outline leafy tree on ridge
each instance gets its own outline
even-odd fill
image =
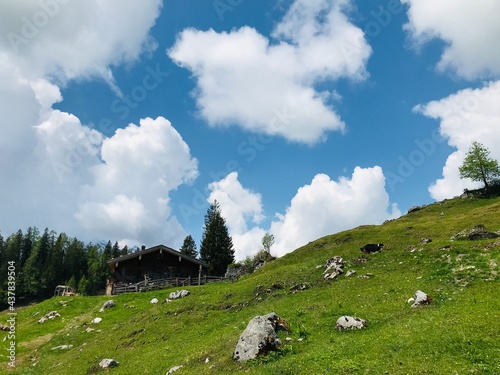
[[[459,167],[460,177],[463,178],[469,178],[474,181],[482,181],[487,189],[491,186],[489,185],[494,182],[496,178],[500,177],[500,169],[497,161],[489,157],[490,151],[485,146],[478,142],[474,141],[470,147],[465,159],[461,167]]]

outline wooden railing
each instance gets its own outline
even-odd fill
[[[234,278],[218,277],[208,276],[204,276],[200,278],[196,277],[178,278],[168,278],[143,281],[133,284],[119,283],[114,285],[112,293],[114,295],[130,292],[139,292],[162,289],[172,287],[202,285],[209,283],[226,281],[233,282],[237,280]]]

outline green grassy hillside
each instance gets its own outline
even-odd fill
[[[481,224],[491,231],[500,231],[500,198],[490,199],[456,199],[430,205],[425,208],[379,226],[364,226],[321,238],[265,266],[254,274],[245,276],[234,284],[224,283],[190,288],[191,296],[171,303],[161,303],[173,289],[115,296],[116,307],[98,313],[106,297],[59,297],[17,310],[16,335],[16,369],[8,369],[7,350],[1,350],[1,372],[16,374],[165,374],[171,367],[183,365],[176,374],[465,374],[500,374],[500,293],[499,284],[500,238],[475,241],[450,241],[452,234]],[[238,338],[250,319],[274,311],[290,324],[292,333],[279,332],[284,345],[280,351],[243,364],[233,362],[232,355]],[[346,262],[345,270],[355,270],[356,274],[347,278],[344,274],[332,281],[323,281],[323,268],[316,268],[334,255],[340,255]],[[334,323],[341,315],[353,315],[368,320],[365,330],[338,332]],[[412,309],[407,301],[419,289],[433,296],[433,302],[427,306]],[[365,244],[383,242],[386,246],[381,253],[365,255],[358,249]],[[102,358],[115,358],[121,365],[106,371],[98,369],[98,363]],[[62,317],[37,325],[38,318],[55,309]],[[309,283],[310,289],[292,293],[289,288],[303,282]],[[104,319],[97,325],[90,323],[95,316]],[[7,322],[7,311],[0,314],[0,322]],[[432,238],[432,243],[420,244],[421,238]],[[154,296],[161,301],[156,306],[149,303]],[[68,349],[52,349],[60,345],[73,345]],[[0,341],[1,349],[8,348],[8,341]],[[8,334],[0,331],[0,340]],[[358,278],[369,273],[370,278]]]

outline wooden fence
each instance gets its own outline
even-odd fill
[[[220,277],[204,276],[200,278],[193,278],[189,277],[185,278],[170,278],[142,281],[134,284],[118,283],[113,286],[112,294],[115,295],[130,292],[140,292],[152,290],[157,290],[172,287],[203,285],[208,283],[228,281],[233,282],[237,279],[230,277]]]

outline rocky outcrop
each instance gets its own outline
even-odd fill
[[[295,292],[307,290],[307,289],[311,288],[311,287],[310,283],[304,282],[305,283],[296,284],[291,287],[290,286],[290,290],[293,294]]]
[[[344,263],[343,259],[339,256],[334,256],[326,261],[325,265],[324,278],[328,280],[330,280],[334,279],[343,272]]]
[[[407,214],[409,214],[420,210],[424,208],[426,206],[424,205],[422,206],[413,206],[408,209]]]
[[[61,315],[56,311],[51,311],[44,316],[38,320],[38,323],[43,323],[48,320],[52,320]]]
[[[493,232],[489,232],[485,227],[485,226],[480,224],[471,229],[467,229],[459,232],[452,236],[450,240],[474,240],[491,239],[500,237],[499,233]]]
[[[188,290],[179,290],[174,292],[173,292],[169,294],[169,299],[172,300],[183,298],[191,294],[190,293]]]
[[[115,302],[113,300],[109,300],[105,302],[99,311],[99,312],[103,312],[104,310],[115,306]]]
[[[361,329],[365,327],[366,327],[366,320],[356,317],[346,316],[342,316],[337,320],[336,324],[336,328],[340,331],[356,329]]]
[[[276,350],[281,346],[281,342],[277,336],[276,333],[278,329],[290,330],[288,324],[275,313],[274,312],[266,315],[254,317],[248,324],[246,328],[240,336],[233,355],[233,359],[240,362],[244,362],[248,360],[253,359],[260,355],[268,353],[270,351]]]

